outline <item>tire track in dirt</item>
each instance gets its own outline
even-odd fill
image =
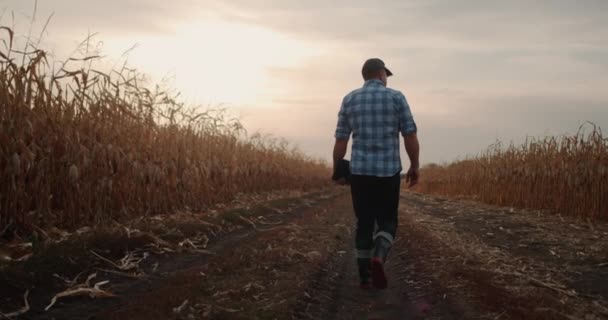
[[[608,239],[605,225],[599,224],[592,226],[585,222],[552,216],[535,211],[496,207],[467,201],[455,201],[415,194],[407,193],[403,195],[404,211],[402,224],[411,242],[408,246],[426,266],[427,274],[438,280],[439,287],[449,295],[464,296],[470,305],[463,305],[465,312],[471,304],[485,317],[499,317],[503,319],[603,319],[607,317],[606,295],[601,288],[576,286],[576,282],[586,278],[596,279],[607,271],[596,265],[596,261],[607,261],[608,247],[600,239]],[[575,230],[588,230],[587,234],[579,234]],[[465,313],[467,319],[475,317]],[[604,279],[597,284],[603,287]]]
[[[131,319],[167,319],[176,318],[172,310],[191,294],[196,294],[198,289],[193,286],[192,277],[200,278],[199,269],[223,253],[240,243],[246,243],[265,230],[284,225],[308,215],[312,209],[331,203],[343,191],[335,190],[309,194],[302,198],[273,200],[267,204],[257,205],[251,208],[252,212],[240,210],[236,212],[228,211],[226,219],[237,220],[245,226],[225,234],[211,241],[206,250],[216,255],[202,254],[180,253],[165,255],[152,255],[147,259],[145,268],[150,271],[147,277],[139,280],[127,279],[121,277],[104,274],[103,279],[111,279],[109,290],[115,294],[117,298],[101,299],[91,299],[87,297],[64,298],[48,312],[43,310],[56,290],[55,286],[40,286],[35,283],[25,286],[33,286],[30,298],[31,310],[19,319],[115,319],[116,317],[108,315],[107,310],[115,311],[131,307],[139,298],[148,297],[149,301],[133,308],[134,312],[126,318]],[[233,218],[247,214],[262,215],[266,223],[254,227],[240,219]],[[132,250],[137,249],[137,243],[131,243],[128,247]],[[80,267],[90,268],[91,262],[87,261]],[[119,252],[125,244],[116,243]],[[283,209],[279,210],[274,203],[279,203]],[[1,276],[10,277],[9,273]],[[143,241],[140,246],[146,245]],[[72,248],[72,251],[81,249]],[[191,227],[186,225],[186,229]]]
[[[164,280],[158,289],[135,297],[128,303],[118,309],[102,313],[96,319],[286,319],[292,317],[299,299],[305,298],[306,291],[315,272],[322,269],[328,256],[343,242],[344,234],[348,229],[341,211],[337,209],[345,196],[330,199],[315,204],[271,227],[257,230],[252,230],[250,236],[241,238],[227,245],[204,263],[187,270],[183,270]],[[187,306],[179,312],[175,313],[175,308],[181,305]]]

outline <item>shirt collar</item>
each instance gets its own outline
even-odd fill
[[[381,80],[377,79],[373,79],[365,81],[364,86],[375,85],[383,85],[383,82]]]

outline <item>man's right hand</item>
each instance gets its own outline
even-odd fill
[[[410,167],[406,175],[406,181],[408,184],[408,188],[410,188],[414,186],[418,183],[419,175],[419,169],[415,167]]]
[[[410,160],[410,168],[406,175],[406,182],[408,182],[408,189],[414,186],[418,183],[419,175],[419,152],[420,146],[417,137],[417,133],[411,133],[413,134],[404,135],[404,142],[406,151]]]

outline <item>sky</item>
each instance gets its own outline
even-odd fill
[[[53,16],[40,44],[59,59],[67,57],[88,34],[96,32],[95,40],[108,61],[119,60],[125,51],[135,46],[128,54],[129,63],[155,80],[167,79],[189,104],[205,106],[227,106],[242,122],[250,133],[258,131],[287,139],[311,156],[330,161],[338,110],[344,95],[363,84],[360,72],[363,62],[370,57],[382,58],[394,74],[389,80],[389,87],[402,91],[407,98],[418,126],[422,163],[444,163],[475,155],[497,140],[519,143],[529,136],[573,134],[586,120],[608,129],[608,0],[473,1],[429,0],[420,1],[392,0],[377,1],[263,0],[115,0],[95,1],[69,0],[39,0],[33,30],[37,36],[48,17]],[[34,0],[0,0],[0,24],[15,28],[18,34],[27,35],[34,7]],[[408,158],[402,153],[405,166]]]

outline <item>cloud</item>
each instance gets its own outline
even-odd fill
[[[292,0],[181,0],[168,1],[108,0],[104,1],[56,0],[39,3],[39,18],[55,12],[49,35],[61,48],[82,38],[88,30],[101,33],[100,38],[113,47],[120,37],[120,47],[127,42],[133,44],[150,37],[175,38],[180,27],[199,21],[214,19],[269,29],[299,43],[319,49],[296,65],[267,67],[264,71],[270,82],[259,90],[259,98],[238,108],[250,131],[260,130],[288,138],[301,146],[306,152],[329,159],[336,114],[343,95],[362,84],[359,67],[367,57],[382,57],[396,75],[389,80],[389,85],[405,92],[420,128],[420,138],[423,144],[423,161],[445,161],[480,151],[498,138],[507,141],[521,139],[528,135],[573,133],[586,119],[608,129],[608,95],[605,90],[608,78],[608,0],[575,1],[565,0],[514,1],[387,0],[376,2],[365,0],[308,1]],[[24,16],[30,13],[34,1],[7,0],[2,4]],[[196,54],[178,55],[164,60],[169,67],[176,59],[197,58]]]
[[[144,2],[135,0],[105,1],[56,0],[52,1],[38,1],[37,19],[39,23],[43,23],[47,17],[53,14],[52,29],[63,31],[75,31],[80,32],[88,30],[95,32],[102,32],[127,34],[146,33],[170,33],[174,24],[179,21],[192,18],[200,13],[201,3],[193,0],[166,1],[148,0]],[[0,8],[15,12],[20,24],[28,24],[34,9],[34,0],[7,0]]]
[[[491,144],[498,140],[506,144],[513,143],[518,144],[523,142],[528,137],[557,136],[575,134],[586,121],[590,121],[603,128],[608,128],[608,104],[595,103],[587,100],[563,100],[544,97],[526,97],[514,98],[505,97],[487,102],[458,108],[458,114],[444,117],[419,117],[419,134],[426,162],[436,162],[449,161],[467,156],[473,156],[483,151]]]
[[[223,2],[223,10],[229,12],[248,12],[242,17],[246,21],[261,24],[298,36],[330,41],[339,41],[342,45],[351,43],[370,44],[376,42],[387,43],[386,39],[397,40],[415,47],[444,47],[468,50],[479,48],[509,48],[514,45],[530,47],[552,46],[553,39],[568,39],[567,45],[597,44],[608,31],[600,31],[605,21],[608,4],[602,0],[581,2],[565,1],[517,1],[499,2],[477,1],[408,1],[390,0],[379,3],[366,1],[335,1],[329,2],[318,0],[303,2],[295,0],[287,1],[233,0]],[[596,30],[589,34],[588,29]]]

